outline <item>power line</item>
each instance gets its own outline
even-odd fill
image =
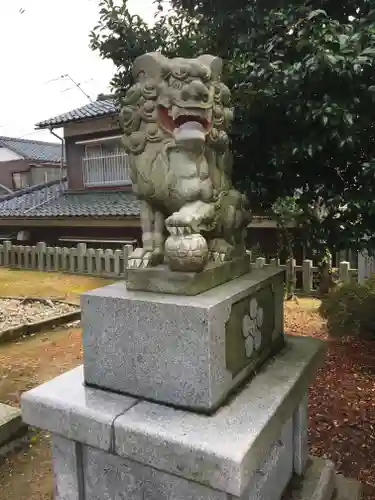
[[[18,138],[21,139],[29,137],[35,134],[42,133],[40,132],[45,132],[45,130],[34,130],[34,131],[24,135],[19,136]]]
[[[84,91],[82,87],[82,83],[76,81],[68,74],[64,74],[60,76],[59,77],[48,80],[45,84],[46,85],[53,82],[62,80],[69,79],[77,89],[81,91],[90,102],[93,102],[92,98]],[[62,91],[59,92],[61,93],[70,90],[75,87],[71,87],[73,88],[69,88]],[[87,83],[94,80],[92,77],[91,79],[84,82],[83,83]]]
[[[69,74],[64,75],[83,93],[89,100],[90,102],[94,102],[93,101],[89,95],[82,89],[81,84],[76,82]]]
[[[68,88],[61,91],[59,92],[61,93],[68,92],[66,91],[72,90],[76,87],[68,87]],[[81,83],[84,84],[89,83],[94,81],[94,79],[92,78],[88,80],[87,80]]]

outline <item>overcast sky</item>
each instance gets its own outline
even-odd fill
[[[98,20],[98,0],[0,0],[0,45],[1,49],[0,76],[0,136],[9,136],[43,140],[56,141],[48,131],[35,132],[35,123],[86,104],[88,100],[69,80],[59,78],[67,73],[76,81],[80,83],[87,94],[94,99],[101,92],[106,92],[114,70],[111,62],[101,60],[98,55],[89,49],[89,33]],[[152,21],[154,9],[152,5],[153,0],[129,0],[129,8],[135,13],[139,13],[145,20]],[[25,9],[22,14],[19,9]]]

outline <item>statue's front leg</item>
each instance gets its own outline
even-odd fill
[[[141,201],[141,211],[140,215],[142,234],[142,247],[134,250],[130,256],[128,262],[128,268],[143,268],[156,266],[162,263],[164,259],[164,239],[163,235],[164,221],[164,216],[159,212],[154,210],[151,205],[145,201]]]

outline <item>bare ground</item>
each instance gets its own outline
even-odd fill
[[[31,337],[13,344],[0,345],[0,401],[18,407],[21,394],[25,391],[58,375],[80,364],[82,356],[81,347],[81,330],[77,328],[60,328],[53,331]],[[49,435],[45,433],[37,433],[28,448],[7,458],[0,466],[0,500],[52,500],[53,496]],[[85,291],[103,286],[111,281],[98,278],[75,276],[62,274],[0,269],[0,296],[17,296],[56,297],[78,303],[80,294]]]
[[[316,455],[325,456],[334,460],[342,473],[360,480],[365,484],[365,500],[375,500],[375,359],[375,344],[367,342],[329,342],[326,360],[310,389],[310,426],[309,435],[311,452]],[[12,344],[0,346],[0,401],[17,407],[22,392],[50,379],[63,372],[78,365],[81,361],[81,331],[77,328],[66,329],[62,328]],[[0,467],[0,500],[52,500],[53,487],[48,434],[39,432],[27,449],[17,454],[10,455]],[[104,280],[73,276],[16,271],[5,271],[0,269],[0,295],[23,295],[63,297],[76,301],[81,292],[106,284]],[[319,302],[311,299],[301,299],[297,302],[286,303],[285,314],[287,332],[296,335],[308,335],[327,340],[325,324],[317,312]]]

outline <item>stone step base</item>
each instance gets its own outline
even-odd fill
[[[27,430],[27,426],[23,422],[21,416],[21,412],[19,409],[0,403],[0,448],[7,444],[11,441],[25,434]]]
[[[360,500],[362,496],[361,495],[361,486],[360,482],[356,480],[351,478],[347,478],[341,475],[337,474],[336,477],[336,495],[335,500]]]
[[[344,476],[336,474],[334,464],[328,460],[311,456],[303,478],[293,478],[287,490],[283,496],[282,500],[360,500],[361,496],[361,487],[359,482],[355,480],[346,478]]]

